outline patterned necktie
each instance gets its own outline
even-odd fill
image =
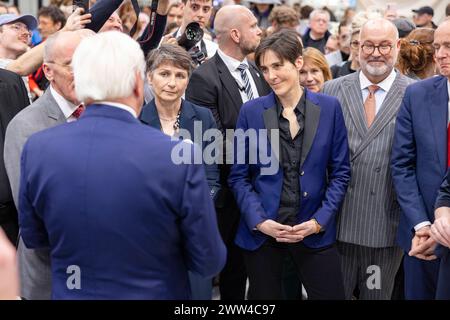
[[[369,94],[364,103],[365,114],[366,114],[367,127],[370,128],[375,118],[376,114],[376,104],[375,93],[380,87],[376,85],[372,85],[368,86]]]
[[[72,113],[72,116],[76,118],[77,120],[80,117],[83,112],[84,112],[85,108],[83,104],[80,104],[76,110]]]
[[[253,94],[249,79],[247,75],[246,70],[248,67],[248,65],[242,63],[242,64],[239,65],[237,69],[240,71],[241,77],[244,83],[246,95],[247,95],[248,100],[252,100],[253,98]]]

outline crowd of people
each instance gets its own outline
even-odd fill
[[[279,0],[224,1],[218,8],[212,0],[160,0],[154,13],[150,7],[137,8],[134,0],[91,0],[89,12],[72,6],[72,1],[56,0],[33,16],[20,13],[17,8],[0,4],[0,182],[0,299],[179,299],[212,300],[215,285],[222,300],[302,299],[319,300],[419,300],[450,299],[450,19],[435,24],[433,7],[412,8],[410,17],[401,16],[394,6],[362,12],[349,7],[339,19],[331,9],[282,4]]]

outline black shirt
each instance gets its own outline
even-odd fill
[[[282,116],[283,107],[277,97],[276,100],[280,139],[280,164],[283,170],[283,180],[282,189],[277,221],[284,224],[292,225],[296,225],[296,218],[300,205],[300,196],[301,188],[299,180],[299,175],[303,138],[303,134],[305,119],[305,109],[306,103],[305,92],[303,94],[294,110],[299,126],[299,130],[293,140],[290,131],[289,121]]]

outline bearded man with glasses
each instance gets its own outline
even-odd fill
[[[390,170],[390,161],[396,114],[400,106],[405,89],[412,81],[394,69],[399,49],[399,38],[397,29],[391,22],[385,19],[368,20],[362,27],[359,38],[359,55],[360,71],[326,83],[323,90],[327,94],[336,96],[341,104],[348,133],[351,165],[351,179],[338,221],[337,233],[338,245],[342,260],[342,269],[346,298],[351,300],[355,289],[359,291],[359,299],[391,299],[395,276],[399,268],[403,253],[395,240],[400,217],[400,208],[397,201]]]

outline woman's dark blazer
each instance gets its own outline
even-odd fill
[[[209,129],[216,129],[217,127],[211,111],[207,108],[198,106],[186,100],[182,100],[182,104],[180,118],[180,128],[189,131],[192,141],[194,141],[194,121],[200,121],[202,125],[202,138],[205,131]],[[153,100],[144,106],[140,116],[141,122],[159,130],[161,129],[161,125],[154,98]],[[220,188],[219,175],[219,170],[216,162],[213,164],[205,164],[206,175],[208,184],[210,188],[210,194],[212,199],[215,200]],[[210,143],[217,143],[217,141],[204,141],[202,140],[202,152]]]

